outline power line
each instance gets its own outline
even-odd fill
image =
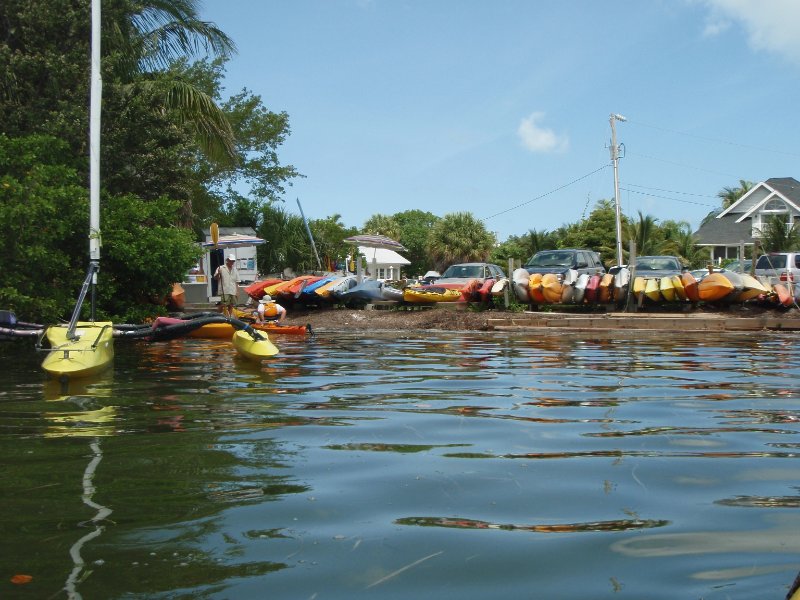
[[[626,182],[625,184],[629,186],[645,189],[678,194],[710,198],[716,198],[719,196],[713,196],[706,194],[702,194],[672,190],[660,188],[651,187],[638,184],[630,183]]]
[[[492,215],[483,219],[485,221],[498,216],[512,211],[527,205],[535,201],[543,198],[568,187],[601,171],[609,167],[609,165],[605,165],[597,169],[573,180],[568,183],[527,201],[505,210]]]
[[[628,192],[641,195],[669,200],[679,202],[701,206],[712,207],[718,207],[720,204],[713,204],[698,202],[654,194],[631,189],[627,188],[619,188]]]
[[[710,169],[705,169],[697,166],[664,159],[644,154],[636,153],[626,149],[626,156],[629,155],[643,158],[692,170],[726,176],[727,177],[741,178],[741,174],[738,175]]]
[[[674,134],[681,135],[710,142],[753,150],[800,158],[800,154],[796,153],[778,150],[745,144],[709,137],[697,135],[683,131],[675,130],[632,120],[628,120],[629,123]]]

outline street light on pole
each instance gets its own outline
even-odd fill
[[[611,141],[611,158],[613,166],[614,180],[616,227],[617,265],[621,266],[623,263],[622,240],[621,215],[619,193],[618,163],[619,159],[619,147],[616,141],[615,121],[625,122],[626,118],[619,114],[613,113],[609,118],[612,136]]]

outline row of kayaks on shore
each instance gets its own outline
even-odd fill
[[[288,281],[270,280],[253,284],[245,289],[255,300],[267,294],[287,305],[294,303],[317,303],[321,300],[348,305],[378,301],[393,301],[411,304],[426,304],[442,302],[479,302],[485,304],[510,289],[519,302],[535,304],[625,304],[631,296],[637,303],[702,302],[710,303],[758,301],[788,307],[796,303],[797,287],[782,283],[770,283],[769,279],[723,270],[710,273],[699,279],[689,272],[663,277],[632,276],[626,267],[614,274],[581,274],[569,269],[564,275],[548,274],[530,274],[521,267],[515,270],[510,279],[471,280],[466,283],[437,283],[427,284],[365,280],[359,283],[355,276],[301,276]]]
[[[259,281],[244,288],[250,297],[256,300],[268,295],[286,307],[296,303],[305,304],[335,303],[344,304],[360,304],[378,301],[389,301],[413,303],[451,302],[464,301],[488,301],[495,281],[491,279],[481,283],[476,279],[463,284],[425,285],[416,283],[408,284],[402,281],[392,282],[370,279],[363,280],[359,283],[355,275],[345,276],[300,276],[288,281],[274,280]]]
[[[788,284],[771,282],[766,278],[758,278],[745,273],[722,271],[711,272],[699,279],[689,272],[663,277],[634,277],[632,281],[630,271],[624,268],[615,274],[578,275],[576,271],[570,269],[563,277],[552,274],[529,274],[527,270],[520,268],[512,273],[513,289],[516,297],[520,302],[538,304],[625,304],[629,299],[629,293],[637,303],[705,302],[710,303],[738,303],[750,301],[765,302],[787,307],[796,303],[799,289]]]

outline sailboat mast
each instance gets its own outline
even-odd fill
[[[95,312],[95,289],[99,267],[101,239],[100,232],[100,136],[102,87],[101,64],[101,0],[91,0],[91,68],[90,91],[90,208],[89,250],[90,265],[94,267],[94,274],[92,280],[91,309],[91,319],[94,320]]]

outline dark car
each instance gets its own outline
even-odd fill
[[[648,278],[656,278],[674,275],[678,275],[687,270],[683,265],[678,257],[666,255],[661,255],[657,256],[641,256],[637,257],[635,268],[635,275]]]
[[[492,279],[497,280],[505,277],[505,273],[497,264],[473,262],[475,263],[463,263],[451,265],[442,273],[441,277],[434,281],[435,284],[448,284],[461,283],[466,284],[473,280],[478,280],[481,284],[487,279]]]
[[[577,271],[579,275],[585,273],[592,275],[605,273],[605,269],[599,255],[594,251],[586,249],[559,249],[557,250],[546,250],[540,251],[533,255],[523,266],[530,274],[544,274],[551,273],[563,275],[570,269]]]

